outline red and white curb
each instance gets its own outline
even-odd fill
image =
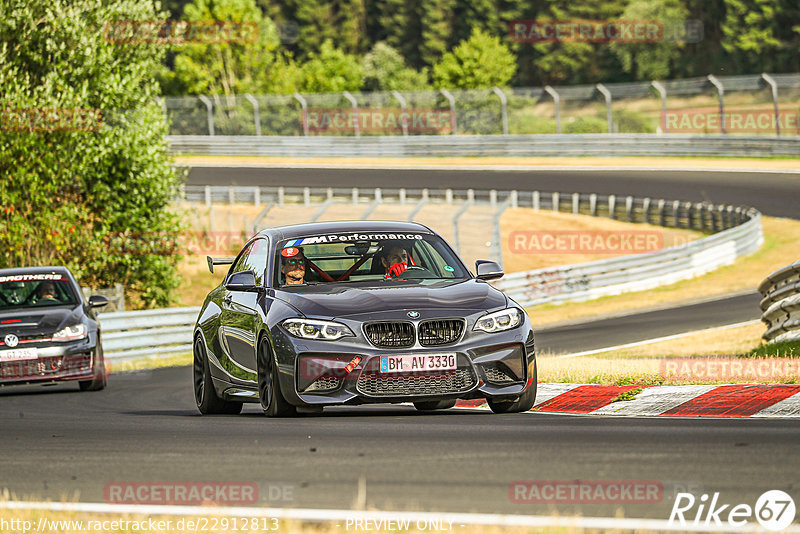
[[[800,417],[800,385],[762,385],[740,384],[718,385],[654,386],[639,386],[635,385],[617,386],[539,383],[537,390],[536,403],[531,412],[559,413],[614,416],[726,417]],[[458,401],[456,408],[486,408],[485,399]],[[639,388],[643,389],[631,399],[615,401],[620,395]]]

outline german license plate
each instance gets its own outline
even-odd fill
[[[381,373],[401,373],[423,371],[457,370],[456,356],[453,352],[446,354],[407,355],[389,356],[380,356],[380,367]]]
[[[8,361],[6,362],[15,361],[37,359],[38,357],[38,353],[37,348],[24,348],[22,349],[13,349],[0,351],[0,361]]]

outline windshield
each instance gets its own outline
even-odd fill
[[[382,283],[399,280],[444,280],[465,279],[470,277],[468,271],[441,238],[436,235],[395,233],[334,234],[286,240],[278,245],[276,252],[276,287],[282,286],[371,281]]]
[[[60,274],[24,274],[0,277],[0,309],[13,308],[36,308],[52,306],[76,305],[78,301],[73,291],[71,282]]]

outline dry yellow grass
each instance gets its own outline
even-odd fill
[[[745,290],[755,290],[760,282],[771,272],[796,260],[800,249],[800,221],[779,218],[763,217],[764,244],[758,252],[737,260],[735,264],[721,268],[702,276],[651,290],[606,297],[587,302],[558,305],[543,305],[526,309],[534,323],[540,326],[560,321],[623,312],[634,309],[657,305],[676,304],[684,301]]]
[[[715,361],[724,362],[734,359],[736,354],[745,354],[760,345],[760,337],[764,330],[763,325],[759,323],[732,328],[711,329],[691,334],[680,338],[578,357],[562,357],[550,353],[538,356],[539,382],[595,383],[607,385],[624,384],[662,384],[667,385],[735,383],[797,383],[800,378],[797,373],[800,361],[782,358],[739,358],[735,360],[743,366],[753,365],[758,374],[710,376],[693,375],[675,376],[665,375],[666,363],[664,358],[677,359],[678,367],[683,360],[690,364],[695,358],[718,357]],[[779,366],[779,371],[762,373],[758,371],[760,365],[765,365],[771,370],[774,363]],[[730,358],[718,358],[726,355]]]

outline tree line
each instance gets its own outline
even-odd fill
[[[164,95],[201,94],[316,92],[351,90],[414,90],[440,87],[535,86],[682,78],[709,74],[726,75],[800,71],[800,3],[791,0],[553,0],[284,0],[165,0],[163,8],[171,19],[194,20],[249,21],[259,26],[257,42],[176,46],[167,54],[159,78]],[[670,35],[655,42],[588,42],[565,39],[522,43],[510,29],[512,22],[517,21],[659,21]],[[688,39],[687,30],[695,33]]]

